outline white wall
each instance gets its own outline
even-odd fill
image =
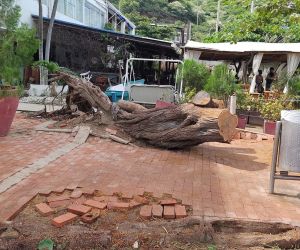
[[[34,23],[32,17],[32,15],[39,15],[38,1],[36,0],[16,0],[16,4],[20,6],[21,8],[21,17],[20,19],[21,23],[25,23],[29,25],[30,27],[34,27]],[[107,10],[106,5],[104,0],[85,0],[87,1],[93,5],[97,7],[105,13],[105,16],[104,21],[108,20],[107,19]],[[76,24],[84,25],[84,23],[77,20],[69,17],[57,11],[55,19]],[[50,18],[51,14],[51,10],[47,6],[43,4],[43,16],[46,18]],[[53,0],[47,0],[51,3],[53,3]]]

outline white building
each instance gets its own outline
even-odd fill
[[[99,29],[104,29],[106,24],[110,23],[113,29],[118,32],[132,34],[134,35],[136,26],[129,20],[116,8],[107,0],[58,0],[58,6],[56,15],[55,19],[57,20]],[[29,24],[32,28],[34,26],[34,22],[32,16],[39,16],[38,0],[16,0],[16,4],[18,4],[21,8],[21,22]],[[50,18],[53,4],[54,0],[42,0],[43,4],[43,18]]]

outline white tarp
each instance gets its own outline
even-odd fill
[[[296,53],[300,53],[300,43],[274,43],[252,42],[239,42],[235,44],[227,43],[201,43],[193,41],[188,41],[184,48],[187,50],[191,49],[192,50],[199,50],[203,51],[207,50],[225,52],[279,52]]]
[[[251,83],[250,89],[250,93],[254,93],[256,84],[256,76],[258,75],[258,71],[260,67],[263,57],[264,54],[263,53],[259,53],[255,55],[253,59],[253,67],[252,65],[254,75]]]

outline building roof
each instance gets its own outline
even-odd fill
[[[105,33],[120,37],[124,37],[128,40],[136,41],[147,44],[153,44],[167,48],[174,49],[173,46],[173,42],[169,41],[161,40],[153,38],[139,36],[137,35],[126,34],[110,30],[96,28],[90,27],[84,25],[76,24],[64,21],[59,20],[55,20],[55,24],[60,25],[66,26],[70,27],[83,29],[91,31]],[[32,15],[33,20],[38,20],[38,16],[36,15]],[[43,17],[45,18],[42,19],[46,22],[48,22],[51,20],[48,18]]]
[[[288,52],[300,53],[300,43],[274,43],[252,42],[239,42],[235,44],[227,43],[203,43],[192,41],[188,41],[188,43],[183,47],[186,49],[196,50],[203,51],[211,51],[240,53],[247,52],[267,52],[265,53],[272,52],[283,52],[290,53]]]
[[[136,27],[136,25],[132,22],[119,10],[111,3],[108,1],[107,3],[109,11],[110,10],[111,10],[118,15],[118,17],[122,19],[133,29],[137,28]]]

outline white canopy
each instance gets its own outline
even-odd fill
[[[239,42],[235,44],[227,43],[203,43],[192,41],[188,41],[184,48],[188,50],[198,50],[203,51],[207,50],[225,52],[238,52],[236,53],[243,52],[279,52],[296,53],[300,53],[300,43],[274,43],[252,42]]]

